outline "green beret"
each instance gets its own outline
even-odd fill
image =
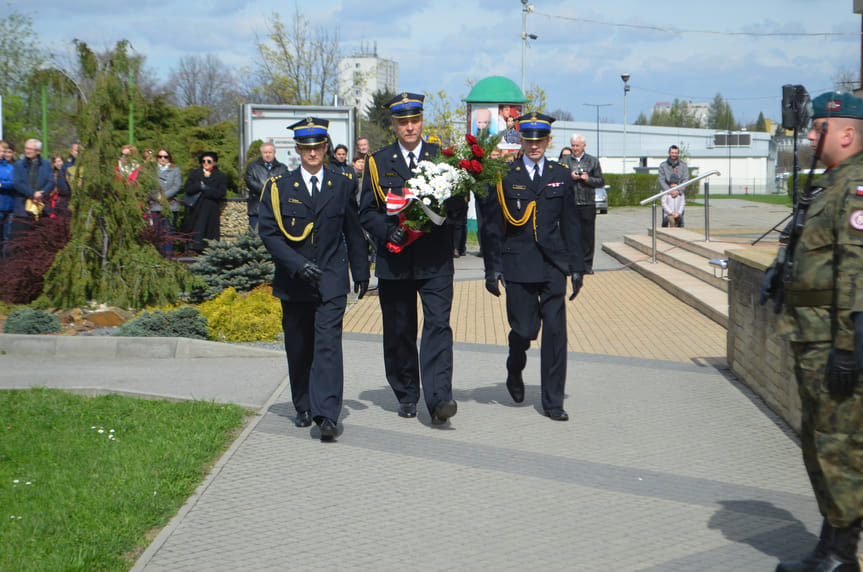
[[[813,113],[812,115],[813,119],[829,117],[841,117],[857,119],[863,119],[863,99],[857,97],[847,92],[840,92],[832,91],[823,94],[817,97],[812,101]]]

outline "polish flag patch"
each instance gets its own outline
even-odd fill
[[[850,226],[854,229],[859,231],[863,229],[863,210],[858,210],[851,213],[849,220]]]
[[[863,196],[863,185],[860,185],[856,186],[856,194],[859,196]]]

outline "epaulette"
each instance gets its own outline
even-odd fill
[[[343,171],[327,164],[326,169],[333,174],[338,174],[344,176],[350,180],[353,180],[353,173]]]

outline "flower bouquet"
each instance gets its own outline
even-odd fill
[[[508,166],[500,159],[493,159],[488,156],[500,140],[499,136],[480,139],[468,134],[460,145],[442,149],[435,162],[421,161],[414,170],[415,176],[406,181],[402,196],[391,193],[386,195],[387,212],[392,215],[399,214],[400,224],[407,232],[407,241],[400,246],[387,242],[387,249],[396,254],[416,240],[435,225],[440,226],[446,221],[446,200],[455,197],[465,197],[471,194],[483,198],[487,196],[488,186],[496,184]]]

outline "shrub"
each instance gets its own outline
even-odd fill
[[[274,270],[272,259],[260,238],[254,231],[250,230],[231,241],[222,241],[212,242],[199,258],[199,260],[188,268],[206,282],[207,288],[193,290],[190,294],[192,301],[199,302],[214,298],[227,288],[232,287],[238,292],[246,293],[261,285],[272,281]]]
[[[112,335],[130,337],[182,337],[198,339],[207,339],[207,318],[201,315],[197,308],[190,306],[184,306],[175,310],[166,312],[158,309],[149,312],[145,312],[127,323],[120,326]]]
[[[611,187],[608,190],[609,202],[609,206],[638,206],[640,201],[656,194],[661,191],[658,181],[658,176],[651,174],[631,174],[627,175],[613,174],[604,174],[605,183]],[[624,194],[624,178],[626,183],[626,191]]]
[[[57,253],[65,246],[69,239],[69,216],[59,215],[55,217],[42,217],[37,221],[30,221],[32,226],[30,230],[22,233],[7,245],[13,253],[0,263],[0,299],[9,303],[28,304],[37,298],[43,290],[45,276],[52,264]]]
[[[261,341],[274,341],[282,331],[281,322],[281,302],[272,295],[272,289],[268,284],[257,287],[246,295],[239,294],[230,286],[216,298],[198,305],[202,315],[206,316],[209,322],[211,340],[238,342]]]
[[[40,310],[29,308],[25,308],[9,314],[3,326],[3,332],[9,334],[40,334],[57,333],[61,331],[61,324],[59,319],[56,315]]]

